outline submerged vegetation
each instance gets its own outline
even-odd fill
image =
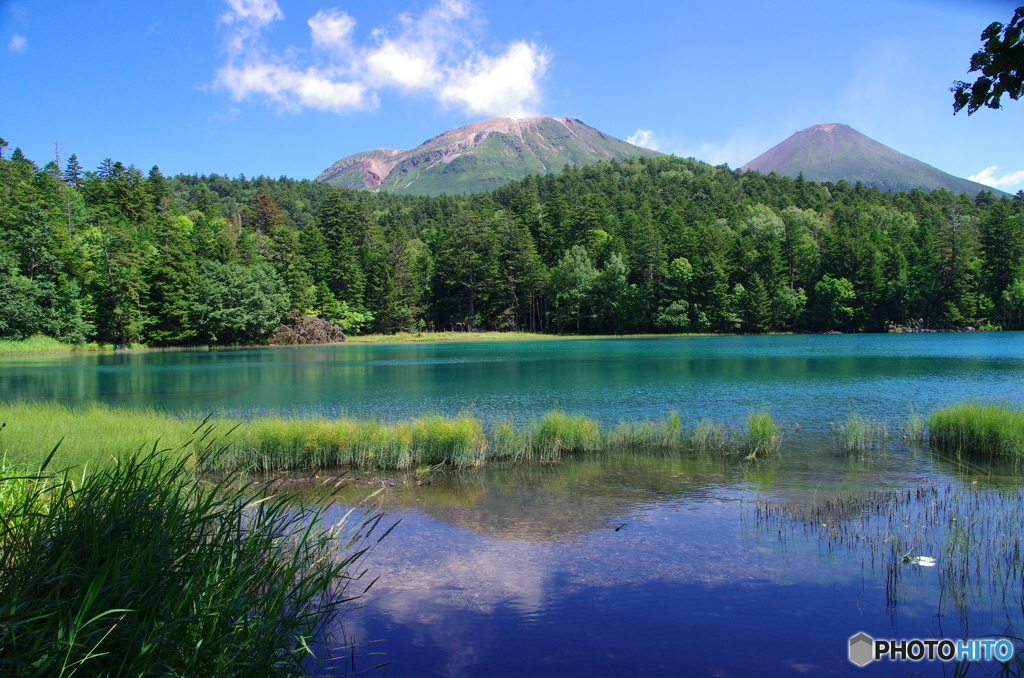
[[[154,450],[150,453],[130,455],[99,470],[47,473],[20,475],[5,465],[0,487],[0,674],[21,676],[92,675],[119,676],[164,675],[305,675],[330,626],[368,586],[353,567],[378,539],[380,515],[369,515],[354,527],[322,525],[323,508],[310,508],[227,478],[216,483],[197,482],[187,457]]]

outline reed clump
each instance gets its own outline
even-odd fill
[[[433,416],[398,422],[386,422],[345,418],[336,420],[316,419],[275,419],[254,421],[241,427],[241,442],[231,445],[229,456],[214,463],[246,466],[261,471],[273,471],[311,466],[320,467],[351,466],[406,469],[443,464],[458,468],[477,467],[485,462],[488,445],[481,423],[467,414],[451,418]]]
[[[851,413],[844,422],[831,424],[831,429],[840,447],[844,452],[853,453],[863,453],[870,449],[882,447],[889,438],[889,429],[887,424],[882,420],[861,417],[858,413]]]
[[[321,523],[323,508],[295,505],[290,499],[258,491],[228,478],[218,483],[197,482],[186,458],[153,448],[151,453],[131,455],[99,471],[72,474],[39,472],[33,477],[6,477],[1,484],[21,485],[17,498],[4,501],[0,535],[0,674],[24,676],[91,675],[116,676],[167,675],[305,675],[311,648],[322,646],[327,632],[365,588],[352,569],[379,535],[380,515],[369,516],[347,534]]]
[[[671,410],[665,420],[647,420],[639,422],[621,421],[617,428],[609,432],[606,444],[610,447],[637,448],[670,448],[679,447],[682,443],[683,432],[681,418],[677,412]]]
[[[597,451],[602,448],[604,442],[598,422],[582,415],[574,415],[559,411],[548,412],[535,426],[532,438],[532,451],[546,458],[557,458],[565,453],[577,453]]]
[[[724,450],[729,442],[725,425],[714,421],[710,418],[704,417],[697,422],[690,435],[689,446],[695,451],[703,453],[719,452]]]
[[[770,456],[778,452],[781,444],[781,431],[767,410],[756,411],[752,410],[747,418],[746,427],[746,440],[744,447],[748,459],[752,459]]]
[[[912,408],[908,411],[908,416],[905,428],[905,434],[907,439],[916,442],[923,442],[927,436],[927,421]]]
[[[928,417],[929,441],[932,446],[952,453],[1017,457],[1024,456],[1024,412],[1000,403],[960,403],[932,412]]]

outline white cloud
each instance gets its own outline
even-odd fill
[[[20,54],[25,52],[28,46],[28,41],[26,37],[19,34],[14,34],[8,44],[8,48],[11,52]]]
[[[356,23],[352,17],[343,11],[335,9],[320,11],[306,22],[310,27],[312,40],[314,47],[326,50],[348,52],[352,49],[351,36]]]
[[[967,177],[969,180],[984,184],[996,188],[1013,188],[1024,185],[1024,170],[1015,172],[1009,172],[1005,173],[1000,177],[996,177],[996,171],[1000,169],[998,166],[990,166],[975,175]]]
[[[638,128],[635,134],[628,136],[626,141],[631,144],[657,151],[659,148],[659,142],[655,137],[653,131],[649,129]]]
[[[275,20],[283,19],[284,15],[275,0],[226,0],[230,9],[221,16],[221,22],[226,23],[247,22],[260,26],[266,25]]]
[[[275,0],[226,0],[229,8],[219,19],[226,27],[224,43],[225,63],[217,73],[215,85],[227,90],[236,101],[255,96],[289,111],[310,108],[337,111],[375,108],[379,103],[378,88],[393,88],[403,92],[426,92],[445,105],[457,106],[470,113],[519,117],[530,115],[542,96],[540,85],[550,59],[546,50],[532,43],[518,41],[501,50],[486,52],[478,46],[484,22],[469,0],[441,0],[418,16],[404,14],[397,16],[395,30],[380,27],[370,31],[366,46],[355,42],[356,19],[338,8],[321,10],[308,20],[311,37],[311,50],[288,49],[282,56],[270,53],[262,36],[268,25],[285,17]]]
[[[491,114],[517,118],[525,117],[535,114],[530,107],[538,103],[540,99],[539,79],[545,71],[550,58],[545,52],[532,43],[516,42],[505,53],[497,57],[477,56],[476,60],[467,62],[460,68],[453,69],[446,85],[440,90],[440,100],[462,105],[466,111],[476,114]]]
[[[365,58],[365,63],[370,81],[376,85],[393,85],[405,89],[419,89],[431,87],[443,77],[437,67],[435,55],[428,52],[406,47],[393,42],[387,41],[377,49],[367,54]]]

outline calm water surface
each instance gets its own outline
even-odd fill
[[[174,411],[217,412],[249,415],[269,412],[402,418],[426,413],[452,414],[469,410],[483,418],[531,418],[554,407],[586,413],[606,422],[664,416],[671,409],[688,418],[710,417],[739,422],[751,407],[769,406],[775,416],[818,430],[827,430],[827,422],[854,410],[865,416],[903,417],[911,406],[920,412],[953,401],[974,397],[1022,402],[1021,379],[1024,374],[1024,333],[980,333],[972,334],[733,337],[373,345],[162,353],[157,352],[4,358],[0,362],[0,399],[45,399],[73,403],[95,400],[121,405],[153,406]]]
[[[952,667],[934,663],[876,663],[859,670],[846,660],[847,639],[861,630],[877,638],[960,637],[1002,633],[1021,622],[1020,576],[999,574],[958,589],[943,566],[995,553],[1012,562],[1020,530],[1003,528],[1003,537],[950,542],[950,533],[910,518],[896,529],[921,538],[938,567],[898,564],[883,550],[868,549],[868,537],[838,540],[829,535],[874,530],[869,506],[826,516],[823,524],[777,518],[787,511],[821,507],[835,497],[869,498],[870,492],[941,488],[940,498],[918,503],[938,507],[946,496],[994,496],[997,509],[966,517],[974,536],[985,525],[1017,518],[1020,469],[945,460],[899,436],[907,414],[967,399],[994,399],[1024,406],[1024,334],[796,336],[434,344],[10,358],[0,361],[0,399],[53,399],[73,404],[92,400],[184,412],[338,414],[390,418],[469,411],[488,421],[507,416],[525,422],[554,407],[590,414],[610,426],[623,419],[659,418],[676,409],[688,425],[704,415],[737,425],[751,408],[767,406],[786,429],[780,460],[751,465],[737,457],[698,459],[641,451],[513,467],[497,465],[475,472],[401,477],[383,496],[384,509],[399,525],[366,562],[379,581],[345,626],[362,650],[385,655],[359,658],[361,668],[389,659],[388,676],[601,676],[952,675]],[[880,448],[855,457],[839,452],[828,428],[851,412],[888,420],[894,436]],[[352,485],[331,513],[339,516],[367,491]]]

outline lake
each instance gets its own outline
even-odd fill
[[[471,412],[486,422],[507,418],[527,422],[554,408],[588,414],[608,426],[678,412],[687,426],[706,416],[738,427],[751,409],[768,408],[784,430],[782,452],[777,459],[752,464],[735,455],[697,457],[636,449],[563,460],[556,464],[494,465],[477,471],[396,476],[381,498],[389,518],[402,521],[366,562],[378,582],[344,627],[358,641],[360,668],[389,660],[388,676],[599,676],[952,675],[951,663],[877,661],[861,669],[847,661],[847,639],[859,632],[885,639],[982,637],[1021,628],[1021,469],[1011,465],[945,459],[902,435],[907,416],[968,399],[997,400],[1024,407],[1024,336],[1020,333],[731,337],[380,345],[13,357],[0,360],[0,399],[52,399],[71,404],[94,401],[195,413],[371,416],[390,419],[433,413]],[[842,453],[829,426],[854,413],[887,422],[890,436],[862,454]],[[370,490],[360,485],[348,487],[331,514],[339,516]],[[919,556],[936,558],[935,567],[920,564]]]

